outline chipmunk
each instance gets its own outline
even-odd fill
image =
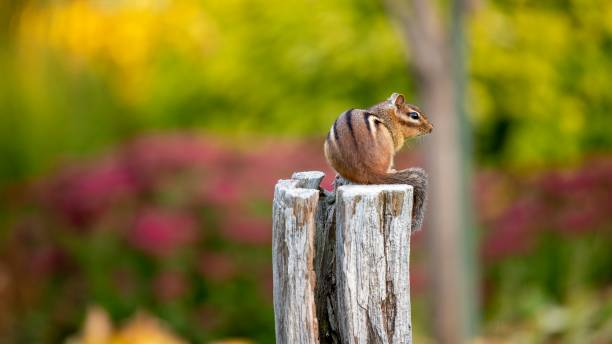
[[[433,126],[419,108],[405,102],[405,96],[394,92],[387,100],[373,106],[367,110],[355,109],[347,110],[338,117],[332,126],[324,144],[324,152],[327,160],[337,173],[346,179],[356,183],[367,184],[407,184],[413,186],[414,194],[413,228],[417,229],[421,227],[424,215],[426,198],[427,176],[424,170],[420,168],[411,168],[399,171],[394,170],[394,156],[402,147],[406,139],[417,137],[432,132]]]

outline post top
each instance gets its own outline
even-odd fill
[[[291,197],[300,198],[309,198],[313,196],[313,195],[317,195],[318,197],[319,192],[318,190],[301,188],[292,188],[286,190],[286,194]]]
[[[321,182],[325,175],[323,172],[317,171],[306,171],[304,172],[297,172],[292,175],[292,180],[298,181],[298,187],[302,188],[311,189],[318,189]]]
[[[297,172],[293,173],[292,178],[293,179],[307,179],[322,178],[326,175],[323,172],[319,171],[305,171],[301,172]]]
[[[370,195],[378,194],[385,191],[389,192],[412,192],[413,187],[409,185],[403,184],[394,184],[374,185],[370,185],[353,184],[349,185],[344,185],[338,188],[338,191],[342,193],[345,196]]]

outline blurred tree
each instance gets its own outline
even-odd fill
[[[471,164],[471,150],[465,138],[469,135],[467,120],[464,115],[464,91],[465,87],[463,21],[466,6],[462,0],[451,1],[449,23],[445,20],[446,16],[440,13],[435,2],[423,0],[402,1],[396,0],[387,0],[391,14],[395,16],[410,48],[409,54],[415,77],[419,82],[419,96],[424,110],[435,124],[435,132],[426,148],[427,171],[430,175],[428,225],[427,237],[431,290],[430,296],[433,311],[431,315],[434,335],[438,342],[449,343],[464,342],[473,336],[475,331],[476,287],[474,271],[476,245],[471,242],[474,227],[468,220],[471,209],[471,194],[469,168]]]

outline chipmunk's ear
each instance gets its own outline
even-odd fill
[[[404,104],[405,100],[404,96],[400,94],[396,93],[391,93],[393,94],[389,97],[389,101],[393,104],[398,107]]]

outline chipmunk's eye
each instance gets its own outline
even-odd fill
[[[410,118],[414,120],[418,120],[419,118],[419,114],[416,112],[410,112],[409,114]]]

